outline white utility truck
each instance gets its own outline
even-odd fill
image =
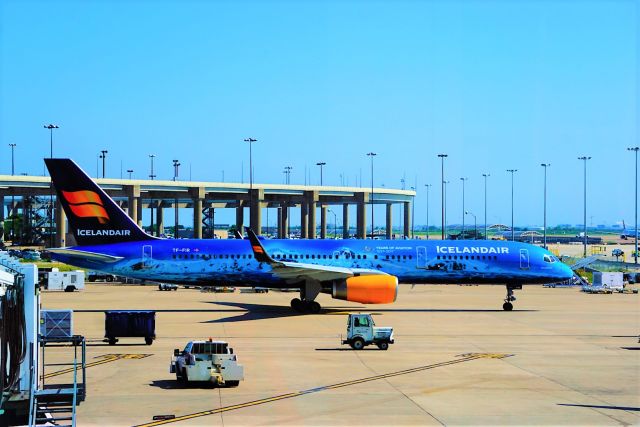
[[[175,373],[177,381],[184,384],[195,381],[206,381],[218,386],[224,385],[230,387],[238,386],[240,381],[244,379],[244,367],[237,363],[237,357],[226,341],[209,341],[190,341],[182,352],[175,348],[170,367],[170,373]]]
[[[84,271],[80,270],[64,272],[60,272],[57,268],[53,268],[51,272],[47,273],[45,284],[45,288],[48,290],[62,290],[66,292],[71,292],[84,289],[85,285],[85,275]]]
[[[376,327],[371,315],[366,313],[362,314],[349,314],[347,328],[347,339],[342,341],[342,344],[349,344],[354,350],[361,350],[365,345],[376,344],[380,350],[387,350],[390,344],[394,344],[393,331],[393,327]]]

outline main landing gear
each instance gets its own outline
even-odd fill
[[[514,289],[522,289],[522,285],[506,285],[507,290],[507,294],[505,300],[504,298],[503,310],[508,311],[512,311],[513,307],[512,301],[516,301],[516,297],[514,295]]]
[[[298,298],[291,299],[291,307],[296,311],[302,313],[311,313],[316,314],[320,312],[322,306],[318,302],[314,301],[302,300]]]
[[[311,313],[316,314],[320,312],[321,308],[320,304],[314,300],[319,294],[321,290],[321,286],[319,282],[315,281],[308,281],[302,285],[300,289],[300,298],[295,298],[291,300],[291,307],[296,311],[302,313]]]

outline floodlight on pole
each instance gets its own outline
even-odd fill
[[[319,162],[315,164],[320,167],[320,184],[322,187],[323,183],[323,166],[326,165],[326,162]]]
[[[444,167],[444,159],[449,156],[443,153],[442,154],[438,154],[438,156],[441,160],[441,186],[442,184],[441,191],[441,219],[442,223],[441,227],[442,227],[441,239],[444,240],[446,232],[445,217],[445,190]]]
[[[514,218],[514,174],[519,170],[515,169],[508,169],[507,172],[511,173],[511,240],[514,241],[515,239]]]
[[[59,129],[59,126],[55,124],[49,124],[42,126],[46,129],[49,129],[50,131],[50,158],[53,158],[53,152],[52,148],[53,144],[52,139],[52,134],[54,129]]]
[[[461,177],[460,179],[462,183],[462,209],[463,213],[462,218],[462,227],[461,238],[464,238],[465,226],[465,183],[470,178],[466,177]]]
[[[105,178],[106,160],[106,155],[108,152],[108,150],[101,150],[101,154],[100,157],[102,160],[102,178]]]
[[[630,147],[626,149],[635,153],[635,243],[634,260],[635,264],[638,264],[638,152],[640,149],[640,147]]]
[[[481,174],[484,178],[484,238],[486,239],[488,238],[487,229],[487,178],[491,175],[487,173]]]
[[[584,223],[583,232],[583,257],[587,257],[587,219],[586,221],[587,215],[587,161],[592,158],[589,156],[582,156],[577,159],[584,161],[584,192],[583,197],[584,201],[583,212],[583,219]]]
[[[543,247],[547,250],[547,168],[551,166],[551,163],[542,163],[541,166],[544,167],[544,178],[543,211]]]
[[[371,160],[371,192],[370,196],[371,210],[371,237],[373,240],[374,236],[374,207],[373,203],[374,185],[374,158],[378,154],[374,152],[370,152],[366,154],[369,156]]]

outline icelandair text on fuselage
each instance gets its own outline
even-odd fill
[[[76,233],[80,236],[130,236],[130,230],[86,230],[78,229]]]
[[[437,253],[440,254],[509,254],[509,248],[507,247],[463,247],[441,246],[436,246]]]

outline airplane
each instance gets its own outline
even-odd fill
[[[68,218],[70,231],[74,234],[78,246],[50,249],[53,259],[75,266],[138,279],[167,283],[207,286],[226,284],[242,287],[300,288],[300,297],[291,300],[291,306],[295,311],[317,313],[322,309],[316,298],[321,293],[330,294],[333,298],[366,304],[392,303],[396,300],[399,284],[504,284],[507,290],[502,309],[509,311],[513,309],[514,289],[522,289],[522,284],[542,284],[562,281],[573,277],[573,271],[544,248],[517,242],[474,240],[439,241],[435,240],[275,240],[258,238],[252,229],[246,229],[249,239],[163,239],[148,235],[71,159],[45,159],[59,200]]]

